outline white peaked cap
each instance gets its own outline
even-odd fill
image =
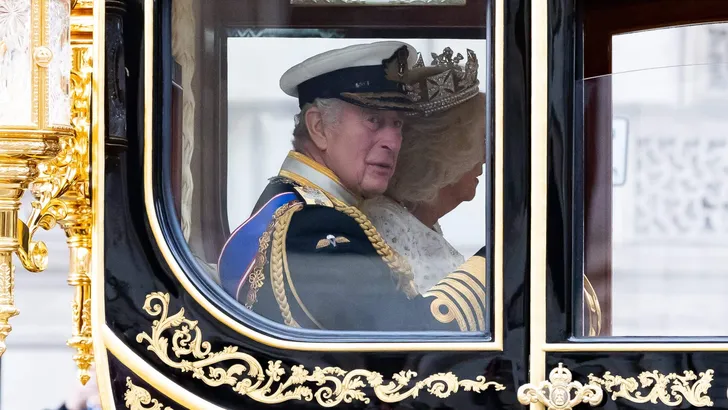
[[[298,86],[308,80],[341,69],[357,67],[382,65],[383,61],[392,57],[395,52],[403,46],[406,46],[409,52],[407,63],[408,68],[415,64],[417,57],[416,49],[407,43],[396,41],[381,41],[367,44],[359,44],[328,51],[311,57],[287,70],[280,79],[280,87],[288,96],[299,97]]]

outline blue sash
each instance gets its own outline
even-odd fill
[[[275,212],[278,208],[298,198],[292,191],[274,196],[269,201],[232,233],[222,250],[217,267],[221,283],[226,292],[237,299],[238,293],[244,283],[254,264],[259,247],[259,240],[265,231]]]

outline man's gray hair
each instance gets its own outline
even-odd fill
[[[305,104],[299,113],[295,115],[294,120],[293,140],[292,143],[295,150],[303,153],[303,144],[311,140],[309,131],[306,125],[305,117],[308,110],[315,107],[321,112],[324,124],[329,126],[338,124],[340,112],[344,103],[341,99],[316,99],[311,103]]]

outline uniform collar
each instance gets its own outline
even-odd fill
[[[283,163],[279,172],[279,176],[291,179],[295,182],[305,186],[310,186],[324,191],[327,195],[339,200],[349,205],[357,206],[361,199],[346,188],[343,185],[336,175],[330,169],[299,152],[294,151],[290,151]]]

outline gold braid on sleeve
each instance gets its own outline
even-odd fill
[[[286,237],[293,214],[301,210],[304,205],[300,202],[293,202],[280,208],[275,213],[280,216],[275,219],[275,225],[272,236],[270,263],[271,280],[271,284],[275,299],[279,306],[285,325],[293,327],[301,327],[293,318],[287,298],[285,288],[283,269],[283,262]]]
[[[276,210],[273,217],[263,234],[259,239],[259,246],[255,261],[254,267],[249,279],[250,286],[246,299],[245,307],[251,310],[257,301],[257,294],[259,289],[263,287],[265,280],[264,270],[267,259],[267,253],[270,243],[273,230],[275,226],[275,220],[281,216],[282,213],[286,208],[285,204]]]
[[[414,275],[408,262],[392,249],[381,236],[365,214],[355,207],[347,205],[333,198],[332,199],[336,210],[341,212],[354,219],[362,229],[378,254],[395,274],[398,281],[398,289],[404,292],[407,297],[411,299],[420,294],[416,289],[414,281]]]

